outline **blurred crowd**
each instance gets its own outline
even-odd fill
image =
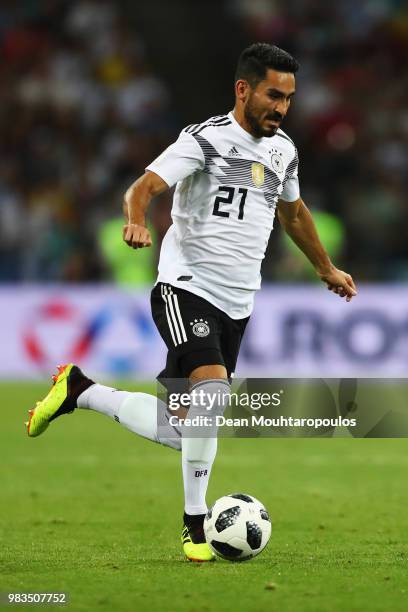
[[[149,65],[142,40],[127,25],[120,3],[96,0],[2,3],[0,10],[0,33],[2,57],[1,75],[0,144],[0,281],[89,281],[109,278],[112,272],[104,255],[104,223],[121,216],[123,192],[144,169],[145,162],[155,157],[167,145],[175,130],[169,115],[169,90]],[[168,225],[168,209],[164,223]]]
[[[115,265],[123,267],[123,255],[109,257],[111,240],[107,225],[120,217],[123,192],[151,160],[169,144],[187,121],[176,113],[177,101],[170,83],[181,75],[161,74],[151,61],[146,45],[148,34],[127,18],[133,4],[108,0],[30,1],[15,3],[10,0],[0,4],[0,40],[2,59],[0,77],[0,282],[85,281],[120,280]],[[400,0],[343,0],[337,3],[308,0],[224,0],[224,18],[233,28],[240,28],[244,45],[257,40],[273,42],[292,52],[302,64],[297,81],[297,96],[284,127],[297,144],[300,156],[301,193],[316,215],[322,214],[322,238],[330,243],[330,234],[336,230],[336,260],[361,281],[399,281],[408,280],[408,254],[406,244],[408,209],[406,202],[408,155],[408,76],[405,66],[408,48],[408,12]],[[278,234],[271,242],[263,276],[271,281],[309,278],[302,261]],[[171,194],[167,194],[154,206],[150,222],[159,243],[170,221]],[[142,262],[151,272],[133,281],[141,284],[153,278],[158,249]],[[217,88],[231,85],[216,82],[216,66],[213,73]],[[174,32],[169,33],[169,43],[177,44]],[[129,248],[126,257],[136,255]],[[119,242],[115,249],[127,248]]]

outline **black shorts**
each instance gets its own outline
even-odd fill
[[[153,289],[151,295],[152,316],[158,330],[168,349],[166,368],[157,376],[158,380],[165,379],[187,378],[194,369],[201,366],[218,364],[225,365],[229,379],[235,368],[241,342],[249,317],[237,320],[232,319],[225,313],[204,299],[185,290],[174,287],[168,284],[158,283]]]

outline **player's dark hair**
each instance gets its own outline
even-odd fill
[[[284,50],[276,46],[265,43],[255,43],[244,49],[239,58],[235,76],[235,80],[244,79],[255,89],[259,82],[265,79],[267,69],[272,69],[281,72],[287,72],[295,74],[299,68],[299,64],[296,59]]]

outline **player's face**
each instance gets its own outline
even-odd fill
[[[265,79],[259,83],[254,89],[248,86],[248,96],[244,105],[244,116],[252,134],[257,138],[274,136],[289,109],[291,99],[295,92],[295,76],[291,73],[278,72],[274,70],[268,69]]]

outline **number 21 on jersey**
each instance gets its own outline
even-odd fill
[[[238,188],[227,186],[220,186],[218,190],[227,194],[223,196],[219,195],[215,198],[213,210],[213,215],[221,217],[229,217],[231,213],[224,210],[221,210],[220,206],[223,204],[232,204],[235,196],[235,191],[240,196],[239,200],[238,217],[236,217],[240,220],[244,219],[244,210],[248,189],[244,188]]]

